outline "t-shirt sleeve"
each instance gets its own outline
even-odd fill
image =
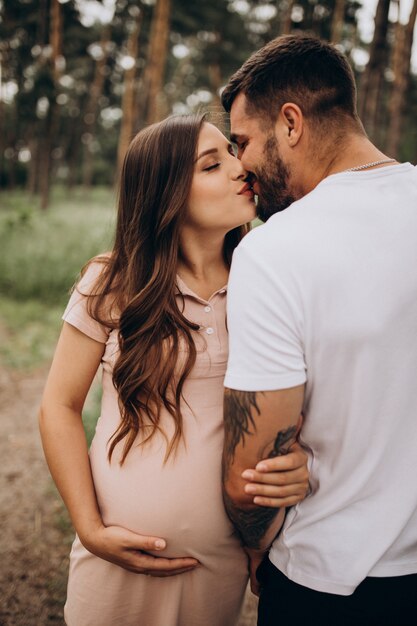
[[[62,319],[76,328],[89,337],[101,343],[106,343],[111,329],[93,319],[88,312],[87,305],[89,294],[94,293],[94,288],[95,282],[103,268],[103,264],[98,262],[92,262],[89,266],[84,274],[74,289],[67,306],[63,314]]]
[[[306,371],[302,335],[303,318],[301,305],[295,289],[291,284],[291,273],[285,271],[284,260],[274,258],[273,263],[259,247],[247,246],[245,241],[235,250],[228,288],[228,305],[227,314],[229,334],[229,359],[225,382],[225,387],[245,391],[269,391],[289,388],[303,384],[306,380]]]

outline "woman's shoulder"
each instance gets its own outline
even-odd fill
[[[109,266],[112,256],[110,252],[106,252],[90,259],[82,268],[76,283],[74,289],[85,295],[91,295],[100,279],[104,276],[105,271]]]
[[[63,315],[63,320],[74,326],[90,337],[100,342],[105,343],[114,324],[112,315],[114,307],[110,306],[109,293],[105,271],[109,266],[111,255],[106,253],[90,259],[82,268],[79,279],[75,285],[68,303]]]

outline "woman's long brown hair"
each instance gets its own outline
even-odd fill
[[[203,115],[171,116],[139,132],[129,146],[121,172],[117,223],[114,247],[110,256],[98,258],[104,265],[88,303],[88,309],[93,318],[112,328],[118,328],[120,352],[113,371],[113,381],[119,397],[121,423],[111,439],[108,456],[110,461],[116,445],[124,441],[121,465],[140,431],[142,444],[148,441],[160,429],[160,413],[163,406],[173,418],[175,427],[174,434],[167,444],[166,460],[178,444],[183,432],[181,406],[183,384],[195,363],[196,353],[193,332],[198,331],[199,326],[186,318],[178,306],[176,279],[181,227],[186,211],[193,175],[199,135],[205,119]],[[230,265],[233,251],[248,228],[242,226],[231,231],[225,236],[224,251],[225,262]],[[185,358],[179,359],[181,346],[182,355],[185,349]]]

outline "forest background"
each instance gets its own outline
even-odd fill
[[[297,31],[312,32],[335,43],[348,55],[358,80],[360,116],[370,137],[391,156],[404,160],[416,161],[417,154],[417,62],[412,66],[412,50],[417,11],[417,0],[380,0],[376,3],[374,23],[369,23],[370,0],[107,0],[100,3],[94,0],[0,0],[0,184],[2,188],[24,187],[32,194],[38,194],[43,208],[47,206],[51,183],[60,183],[70,189],[79,184],[87,188],[96,185],[111,185],[115,180],[128,143],[138,129],[171,113],[183,113],[199,108],[220,109],[219,92],[231,74],[252,52],[277,35]]]
[[[59,331],[61,313],[81,266],[94,255],[111,247],[116,201],[116,180],[129,140],[138,129],[169,114],[205,109],[213,113],[213,119],[227,126],[218,95],[230,75],[256,49],[279,34],[301,31],[314,33],[337,44],[347,54],[357,78],[359,111],[367,133],[385,153],[402,161],[417,162],[417,45],[413,43],[416,30],[417,0],[101,0],[0,0],[0,459],[0,528],[0,626],[25,626],[51,623],[62,624],[68,549],[73,534],[64,509],[48,477],[37,434],[36,413],[48,367]],[[94,388],[82,417],[90,441],[99,409],[100,393]],[[242,626],[255,624],[255,607],[252,601],[243,616]]]

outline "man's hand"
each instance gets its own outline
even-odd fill
[[[101,526],[82,540],[83,545],[92,553],[99,557],[134,573],[160,577],[172,576],[191,571],[200,564],[196,559],[187,557],[181,558],[172,558],[156,557],[147,553],[148,551],[163,550],[166,546],[166,541],[160,538],[140,535],[118,526]]]
[[[260,565],[265,557],[267,553],[267,551],[251,549],[245,549],[248,556],[249,566],[250,584],[251,590],[253,594],[259,597],[260,593],[260,585],[256,575],[257,570]]]
[[[305,498],[309,490],[309,472],[307,466],[308,456],[298,442],[291,446],[287,455],[264,459],[258,463],[254,469],[246,469],[241,476],[249,483],[244,486],[244,492],[254,497],[252,502],[261,506],[277,508],[293,506]]]

